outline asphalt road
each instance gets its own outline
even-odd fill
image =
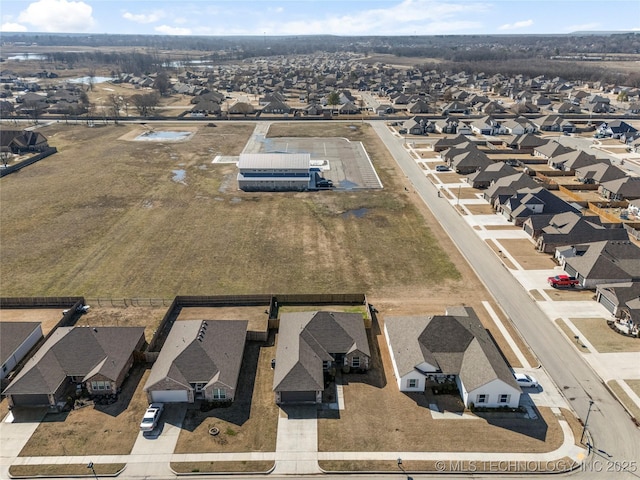
[[[584,478],[620,478],[640,478],[640,467],[636,467],[635,472],[628,471],[620,472],[625,462],[640,462],[640,432],[621,405],[614,399],[596,374],[583,360],[580,355],[567,341],[504,266],[489,247],[481,240],[445,198],[437,196],[437,187],[430,182],[403,146],[402,140],[392,134],[384,122],[371,122],[375,130],[421,197],[498,303],[513,322],[557,385],[563,390],[572,407],[583,421],[589,409],[589,401],[594,402],[588,421],[588,428],[595,451],[594,459],[605,463],[597,463],[598,467],[606,467],[610,471],[590,472],[584,471],[576,474]]]

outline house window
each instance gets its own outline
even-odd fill
[[[360,366],[360,357],[353,357],[352,360],[352,366],[355,368],[359,368]]]
[[[407,382],[407,388],[416,388],[418,387],[417,382],[418,384],[417,379],[408,379]]]
[[[213,399],[216,400],[222,400],[226,399],[226,391],[223,389],[216,388],[213,392]]]
[[[499,403],[509,403],[510,397],[510,395],[508,394],[501,394],[499,397]]]
[[[110,382],[104,381],[92,381],[91,384],[91,389],[94,391],[98,391],[111,390],[111,387]]]
[[[323,361],[323,370],[327,371],[328,370],[330,366],[330,362],[328,361]]]
[[[196,393],[200,393],[203,391],[206,384],[207,383],[201,382],[200,383],[196,383],[192,384],[193,387]]]
[[[477,396],[476,403],[480,404],[489,402],[488,401],[488,395],[486,394],[478,394]]]

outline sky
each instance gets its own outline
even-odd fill
[[[519,34],[561,34],[579,31],[640,31],[640,0],[278,0],[172,0],[2,0],[0,15],[0,32],[39,32],[184,35],[310,35],[314,34],[351,35],[422,35]]]

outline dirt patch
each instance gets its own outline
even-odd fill
[[[266,331],[268,327],[268,306],[258,306],[254,307],[182,307],[176,321],[191,320],[249,320],[248,330],[253,331]]]
[[[129,454],[139,433],[139,421],[148,405],[146,395],[142,390],[149,372],[143,365],[137,365],[132,368],[129,376],[125,381],[118,399],[114,404],[90,406],[66,412],[46,415],[20,453],[20,457],[39,456],[118,455]]]
[[[489,215],[495,213],[491,205],[487,204],[465,204],[465,206],[469,212],[473,215]]]
[[[556,265],[549,254],[537,251],[533,243],[528,239],[500,239],[497,240],[510,255],[517,261],[520,266],[526,270],[553,269]]]
[[[57,309],[0,309],[0,322],[40,322],[44,337],[58,324],[62,317],[62,309],[55,308]]]
[[[160,126],[154,127],[148,126],[147,128],[141,127],[132,128],[119,138],[120,141],[137,141],[136,138],[145,133],[166,131],[179,132],[188,132],[195,134],[201,129],[196,126],[172,126],[168,127]],[[179,141],[188,141],[193,137],[189,137]],[[175,141],[164,140],[172,143]],[[162,142],[162,140],[157,140],[157,142]]]
[[[565,408],[560,408],[562,416],[567,422],[573,434],[574,438],[574,444],[580,446],[581,446],[580,439],[582,435],[583,425],[580,419],[571,411]]]
[[[608,325],[606,320],[602,318],[570,318],[570,321],[579,329],[581,333],[593,346],[599,353],[632,352],[640,352],[640,339],[626,336],[617,333]]]
[[[522,228],[511,225],[486,225],[483,227],[487,230],[522,230],[520,229]]]
[[[136,306],[120,307],[95,307],[95,302],[88,313],[84,315],[78,320],[77,325],[102,326],[139,327],[145,327],[145,338],[148,343],[151,340],[161,321],[166,313],[168,307],[140,307]]]

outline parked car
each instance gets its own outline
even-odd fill
[[[520,387],[538,387],[538,381],[533,377],[529,375],[520,373],[516,373],[515,372],[514,377],[516,381]]]
[[[164,404],[162,403],[151,403],[147,409],[140,424],[140,430],[144,432],[151,431],[155,429],[158,423],[160,417],[163,410]]]
[[[447,165],[443,165],[445,164],[441,165],[437,165],[436,167],[436,171],[439,172],[449,171],[450,169],[451,168]]]
[[[547,281],[553,288],[564,287],[568,287],[573,288],[580,283],[576,278],[571,276],[565,275],[555,275],[557,276],[548,277]]]

